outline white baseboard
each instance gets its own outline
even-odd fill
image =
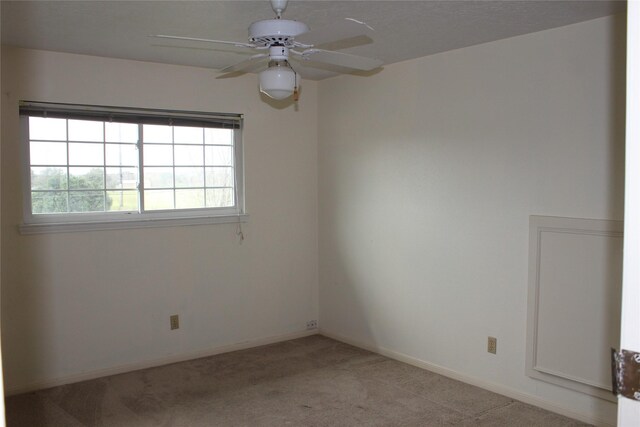
[[[494,392],[519,401],[536,406],[549,411],[597,426],[606,427],[616,426],[610,422],[599,417],[586,415],[558,405],[554,402],[526,393],[519,391],[509,387],[465,374],[454,370],[421,360],[405,354],[379,346],[358,341],[326,330],[321,328],[319,333],[322,335],[387,357],[472,385]]]
[[[190,360],[201,358],[234,351],[256,347],[318,334],[319,330],[315,329],[256,339],[241,342],[228,345],[219,346],[188,353],[178,354],[151,360],[142,361],[101,369],[55,378],[42,380],[19,386],[6,388],[4,393],[8,396],[84,381],[149,368]]]

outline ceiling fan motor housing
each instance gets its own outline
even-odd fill
[[[279,45],[287,47],[293,47],[294,38],[299,35],[309,31],[308,26],[301,22],[290,20],[274,19],[263,20],[252,23],[249,28],[249,41],[260,47],[266,47],[274,45]]]

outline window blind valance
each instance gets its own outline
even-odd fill
[[[128,108],[70,104],[21,101],[19,109],[20,115],[40,117],[103,121],[113,122],[193,127],[203,127],[229,129],[240,129],[242,120],[242,114],[211,113],[200,112],[163,110],[136,108]]]

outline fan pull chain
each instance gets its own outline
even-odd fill
[[[244,236],[242,228],[241,211],[239,199],[238,182],[234,177],[234,190],[235,202],[237,210],[237,223],[235,235],[239,237],[239,245],[244,241]],[[234,176],[235,174],[235,169],[237,166],[238,162],[236,146],[237,141],[235,138],[235,131],[234,134],[234,147],[233,151],[234,161]]]
[[[239,242],[241,245],[244,240],[244,235],[242,229],[241,223],[239,222],[237,223],[236,234],[239,238]]]

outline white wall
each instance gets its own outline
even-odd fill
[[[317,318],[317,104],[316,83],[305,81],[299,107],[282,105],[270,106],[260,99],[255,75],[217,81],[212,70],[2,47],[2,314],[5,379],[9,392],[45,385],[104,369],[147,363],[154,360],[188,355],[246,341],[252,341],[304,331],[308,320]],[[16,227],[21,221],[22,192],[18,126],[18,100],[245,113],[244,131],[246,203],[250,218],[244,229],[246,239],[239,245],[234,224],[21,236]],[[169,314],[180,313],[181,327],[176,331],[169,331]]]
[[[525,374],[529,214],[618,220],[623,218],[624,135],[624,17],[609,17],[471,47],[392,65],[371,77],[343,76],[319,83],[320,324],[323,332],[444,369],[460,377],[589,420],[615,422],[615,404],[528,378]],[[486,351],[487,336],[498,337],[498,355]]]

